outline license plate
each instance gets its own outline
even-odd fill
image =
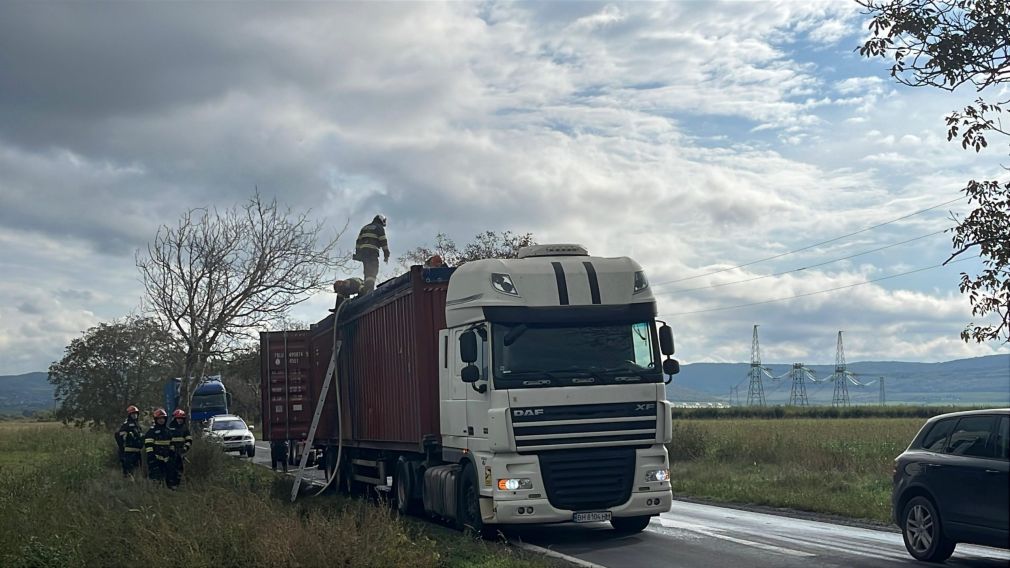
[[[604,511],[600,512],[577,512],[573,514],[573,521],[577,523],[594,522],[610,521],[612,517],[612,513],[609,511]]]

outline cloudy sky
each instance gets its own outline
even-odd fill
[[[833,362],[836,331],[845,329],[848,360],[943,360],[1008,351],[1005,345],[964,345],[957,335],[972,315],[956,288],[959,271],[975,269],[977,260],[787,301],[735,307],[850,285],[940,264],[949,255],[949,214],[967,210],[958,193],[967,178],[997,173],[1002,150],[974,155],[945,140],[942,116],[975,95],[896,87],[881,62],[862,61],[855,52],[866,26],[854,3],[792,2],[708,3],[412,3],[240,5],[6,3],[0,21],[0,375],[43,370],[82,329],[138,309],[142,297],[133,255],[165,224],[189,207],[234,205],[258,189],[333,225],[359,227],[378,211],[388,215],[393,256],[445,232],[463,242],[482,229],[532,231],[540,242],[582,242],[596,255],[634,257],[645,266],[659,296],[661,314],[674,325],[683,362],[747,360],[752,324],[760,324],[766,362]],[[305,322],[321,318],[332,298],[321,293],[292,314]],[[770,261],[751,263],[947,203],[930,211]],[[910,240],[900,245],[834,263],[829,261]]]

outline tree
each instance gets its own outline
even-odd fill
[[[225,355],[253,330],[283,319],[290,308],[302,302],[329,283],[327,276],[346,264],[347,257],[334,257],[334,249],[343,229],[330,240],[322,240],[323,224],[309,222],[308,212],[293,214],[290,209],[281,210],[276,201],[264,202],[258,192],[243,205],[225,211],[194,209],[183,214],[177,225],[160,227],[145,256],[137,255],[137,262],[151,308],[179,340],[183,352],[181,398],[188,400],[194,384],[204,373],[208,358]]]
[[[219,373],[232,396],[231,412],[244,418],[251,423],[259,423],[261,413],[260,364],[260,351],[258,345],[247,345],[230,354],[227,360],[222,360],[211,362],[211,369],[207,372],[212,374]],[[301,328],[306,329],[308,325]]]
[[[100,324],[85,331],[82,336],[72,340],[61,360],[50,364],[48,380],[55,386],[55,397],[60,403],[56,416],[64,422],[76,422],[79,426],[89,422],[101,426],[116,424],[123,419],[126,406],[133,404],[145,409],[159,405],[165,379],[171,374],[177,354],[173,349],[174,340],[161,323],[153,318],[131,316],[124,319]]]
[[[1002,85],[1010,82],[1010,5],[1004,0],[856,0],[871,18],[869,28],[872,35],[859,49],[862,57],[894,59],[889,73],[899,83],[913,87],[928,86],[951,91],[968,84],[979,92],[996,89],[997,97],[1008,97]],[[968,295],[974,316],[985,318],[995,316],[997,323],[991,325],[971,323],[960,333],[964,341],[1010,340],[1010,179],[970,180],[963,191],[975,208],[964,218],[955,217],[956,227],[952,229],[953,253],[947,262],[969,250],[977,249],[984,268],[976,275],[961,273],[960,290]],[[974,103],[946,116],[947,140],[960,139],[962,148],[979,152],[988,146],[990,136],[1010,136],[1010,127],[1004,127],[1001,120],[1003,110],[1010,102],[1010,97],[989,101],[979,97]]]
[[[520,248],[536,244],[535,238],[532,233],[515,234],[510,231],[505,231],[498,233],[491,231],[485,231],[475,236],[473,240],[461,249],[456,245],[455,241],[443,233],[437,233],[434,247],[422,246],[409,251],[398,259],[399,263],[406,269],[413,264],[422,264],[435,255],[439,255],[448,266],[459,266],[470,261],[488,258],[516,258]]]

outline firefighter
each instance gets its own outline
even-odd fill
[[[131,405],[126,408],[127,417],[120,427],[115,436],[124,477],[132,478],[133,470],[140,466],[140,459],[144,444],[144,439],[138,422],[139,416],[139,410],[135,405]]]
[[[180,484],[184,466],[184,457],[192,445],[192,437],[187,422],[187,417],[185,411],[177,408],[173,413],[173,418],[167,427],[170,433],[171,449],[171,456],[166,465],[166,485],[170,488],[175,488]]]
[[[364,226],[360,231],[356,241],[354,259],[363,263],[364,279],[362,290],[362,295],[374,290],[379,267],[378,258],[380,249],[384,254],[384,262],[388,263],[390,255],[385,230],[387,223],[386,217],[380,214],[375,216],[370,224]]]
[[[164,409],[159,408],[154,411],[153,416],[154,423],[144,436],[144,444],[148,468],[148,477],[153,480],[161,480],[165,479],[166,468],[172,453],[171,444],[171,432],[167,426],[167,414]]]

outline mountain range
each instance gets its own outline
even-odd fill
[[[938,363],[895,362],[881,361],[855,362],[848,365],[858,382],[872,384],[862,387],[849,383],[850,400],[854,404],[879,403],[879,378],[884,377],[886,401],[890,403],[925,404],[998,404],[1010,406],[1010,353]],[[682,403],[747,403],[749,363],[695,363],[683,365],[667,389],[668,399]],[[48,382],[46,372],[34,372],[18,375],[0,376],[0,414],[24,414],[53,408],[53,386]],[[784,404],[790,399],[791,381],[787,378],[775,380],[765,376],[762,382],[767,404]],[[831,404],[833,385],[829,382],[815,383],[807,382],[806,387],[810,404]],[[792,368],[792,364],[766,364],[765,368],[774,378],[784,375]],[[809,369],[821,380],[834,372],[834,365],[810,365]],[[737,387],[736,401],[730,398],[730,387]]]

